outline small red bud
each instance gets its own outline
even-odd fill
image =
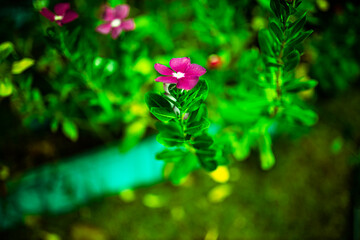
[[[213,54],[209,56],[207,62],[208,68],[213,69],[217,69],[221,67],[222,65],[222,61],[221,57],[217,56],[219,55]]]

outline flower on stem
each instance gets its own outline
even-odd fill
[[[55,21],[59,26],[63,26],[61,25],[71,22],[77,18],[78,18],[78,13],[70,9],[70,3],[58,3],[60,4],[56,4],[54,8],[55,14],[48,9],[46,8],[42,8],[40,12],[40,14],[41,14],[52,22]]]
[[[124,19],[128,16],[130,8],[127,4],[121,4],[123,5],[119,5],[114,8],[112,8],[108,6],[105,7],[105,11],[103,17],[104,23],[100,25],[96,28],[96,31],[102,34],[107,34],[111,32],[111,36],[114,40],[115,39],[119,36],[122,31],[129,31],[134,30],[135,26],[134,20],[132,19]]]
[[[191,58],[185,57],[181,58],[174,58],[170,60],[170,68],[158,63],[153,67],[157,70],[156,71],[163,75],[155,79],[155,81],[160,82],[174,84],[178,84],[175,86],[179,89],[190,90],[195,87],[198,81],[200,76],[204,75],[206,73],[206,69],[201,66],[197,64],[191,64],[190,59]]]

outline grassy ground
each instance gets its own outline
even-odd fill
[[[230,179],[224,183],[215,182],[206,172],[199,171],[189,177],[182,186],[173,186],[167,182],[122,193],[117,196],[110,196],[99,199],[70,213],[57,216],[26,216],[24,226],[1,233],[0,239],[43,239],[52,240],[63,239],[86,240],[135,239],[292,239],[346,239],[351,237],[351,166],[348,161],[356,156],[356,145],[359,141],[359,112],[352,112],[360,103],[360,97],[354,94],[347,94],[321,106],[320,121],[307,136],[290,141],[287,137],[276,139],[274,149],[278,164],[271,171],[265,172],[260,169],[256,153],[252,154],[252,158],[229,167]],[[346,102],[346,107],[340,104]]]

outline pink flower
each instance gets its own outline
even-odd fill
[[[48,9],[46,8],[42,8],[40,12],[43,16],[47,18],[51,21],[53,22],[54,20],[59,26],[63,26],[62,25],[70,22],[78,18],[78,14],[74,11],[70,9],[70,3],[60,3],[56,5],[55,6],[54,8],[55,14]]]
[[[180,89],[189,90],[196,86],[197,82],[199,81],[199,77],[206,73],[206,69],[201,66],[197,64],[190,64],[190,58],[185,57],[183,58],[174,58],[170,60],[170,68],[158,63],[153,67],[157,70],[156,71],[165,76],[161,76],[155,79],[155,81],[160,82],[171,84],[177,84],[177,88]]]
[[[114,8],[112,8],[108,6],[105,7],[105,11],[103,17],[104,23],[100,25],[96,28],[96,31],[102,34],[107,34],[111,32],[111,36],[114,40],[115,39],[119,36],[122,31],[130,31],[134,29],[135,28],[135,24],[133,19],[129,19],[125,20],[129,13],[130,7],[126,4],[121,4],[123,5],[119,5]]]

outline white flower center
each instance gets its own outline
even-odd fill
[[[186,75],[185,74],[181,72],[177,72],[172,74],[174,76],[172,77],[178,78],[176,79],[182,78]]]
[[[55,15],[54,20],[57,21],[61,21],[63,18],[63,16]]]
[[[121,20],[119,19],[114,19],[111,23],[111,27],[116,27],[120,26],[121,22]]]

